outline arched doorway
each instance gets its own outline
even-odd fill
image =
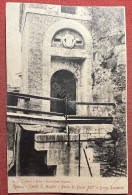
[[[65,99],[67,96],[68,101],[76,101],[76,81],[73,74],[69,71],[65,70],[60,70],[56,72],[55,72],[52,77],[51,80],[51,97],[59,98],[61,99]],[[51,103],[50,108],[51,112],[66,113],[66,109],[65,102],[61,101],[51,101]],[[72,103],[68,102],[68,106],[67,113],[70,115],[75,115],[76,113],[76,108],[75,103]]]

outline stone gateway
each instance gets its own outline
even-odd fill
[[[21,84],[17,93],[13,90],[8,90],[7,122],[8,140],[8,155],[14,150],[15,154],[12,165],[8,166],[8,175],[29,176],[69,176],[108,177],[127,176],[126,143],[126,57],[124,19],[124,7],[73,7],[57,5],[31,4],[20,4],[20,11],[19,28],[21,35]],[[13,135],[14,139],[10,140],[9,135]]]

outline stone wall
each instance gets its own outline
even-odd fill
[[[126,171],[127,164],[126,159],[126,100],[126,48],[125,44],[124,13],[124,8],[101,8],[93,8],[93,36],[95,37],[94,44],[94,51],[93,76],[92,74],[93,80],[93,101],[98,102],[116,102],[116,113],[113,113],[114,119],[114,125],[117,130],[118,134],[118,138],[116,142],[116,157],[115,162],[118,170],[121,175],[125,174],[121,172],[121,168]],[[102,9],[99,13],[98,9]]]
[[[110,7],[95,7],[91,9],[92,20],[84,20],[77,18],[77,22],[83,25],[87,30],[91,32],[93,40],[93,46],[88,48],[93,49],[93,60],[89,51],[85,52],[81,49],[79,54],[73,50],[63,51],[61,47],[57,49],[67,57],[78,57],[78,54],[89,59],[87,59],[77,65],[80,66],[84,65],[85,69],[80,70],[82,71],[81,76],[78,74],[82,80],[82,84],[80,81],[80,89],[78,85],[78,94],[86,94],[78,98],[79,101],[89,101],[107,103],[113,102],[116,103],[116,113],[113,108],[109,109],[107,106],[102,108],[98,107],[91,110],[87,110],[88,115],[101,116],[114,116],[113,126],[114,125],[112,134],[113,138],[110,142],[106,140],[102,143],[99,139],[89,144],[89,147],[94,149],[95,155],[94,161],[101,164],[101,176],[122,176],[126,175],[126,101],[126,63],[125,54],[126,56],[125,41],[124,16],[124,8]],[[45,88],[46,85],[50,87],[50,78],[54,72],[62,68],[58,62],[63,61],[62,59],[56,60],[50,56],[49,52],[49,45],[44,45],[45,34],[49,30],[50,26],[60,21],[61,24],[70,19],[71,23],[74,22],[74,17],[68,19],[64,17],[62,20],[59,15],[55,16],[51,15],[36,14],[29,12],[26,16],[26,21],[22,33],[22,65],[23,67],[22,92],[37,95],[49,96],[50,92],[50,88]],[[42,102],[33,100],[28,104],[29,108],[38,109],[42,109]],[[74,67],[69,68],[71,64],[67,64],[65,59],[64,66],[70,70],[76,71]],[[52,50],[54,56],[58,55],[55,50]],[[81,108],[79,114],[82,114],[84,109]],[[81,13],[85,15],[84,9]],[[45,55],[44,50],[48,52]],[[48,105],[46,101],[45,106]],[[49,55],[49,59],[46,56]]]
[[[50,46],[44,45],[43,46],[44,43],[45,35],[49,27],[56,23],[56,22],[60,21],[63,25],[67,19],[66,18],[62,18],[51,15],[44,15],[32,13],[27,13],[26,16],[26,20],[25,22],[21,34],[22,32],[22,77],[21,92],[36,95],[50,96],[50,87],[48,83],[51,78],[51,71],[49,71],[49,66],[47,67],[48,62],[47,57],[44,53],[45,49]],[[29,103],[29,108],[34,108],[38,110],[43,108],[42,107],[42,102],[37,100],[31,100]],[[80,19],[78,22],[79,23],[83,25],[89,30],[91,25],[89,21],[84,21]],[[54,65],[54,69],[52,67],[52,73],[55,68],[57,71],[57,63],[55,67]],[[48,105],[48,102],[45,101],[45,105],[43,107],[47,107],[45,106]],[[75,21],[71,17],[70,22]],[[49,89],[48,91],[46,87],[46,85]],[[44,83],[47,82],[47,84]]]

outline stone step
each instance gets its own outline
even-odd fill
[[[73,133],[77,134],[82,133],[86,134],[88,133],[100,135],[101,134],[106,134],[112,132],[113,128],[113,124],[83,124],[85,125],[81,124],[83,125],[75,124],[77,125],[73,124],[75,125],[68,125],[69,127],[70,133],[75,134]],[[68,132],[68,127],[67,130]]]
[[[81,165],[80,171],[82,176],[90,176],[90,173],[88,168],[87,159],[89,163],[94,176],[100,176],[100,164],[102,160],[100,162],[99,157],[99,153],[102,151],[96,142],[99,138],[99,140],[104,140],[102,144],[105,144],[105,141],[110,142],[109,144],[111,144],[111,135],[110,134],[113,130],[113,125],[111,124],[108,125],[104,124],[89,124],[87,125],[70,125],[69,128],[69,136],[68,133],[68,129],[66,129],[66,132],[59,132],[39,133],[35,134],[34,140],[34,146],[37,151],[47,151],[45,154],[44,159],[44,163],[48,166],[56,166],[56,174],[57,176],[62,175],[78,176],[78,172],[79,162]],[[79,133],[80,135],[80,162],[79,159]],[[84,150],[85,148],[86,156],[84,154]],[[107,148],[104,154],[105,155],[107,151]],[[95,148],[93,150],[93,143]],[[69,140],[69,144],[68,146],[68,142]],[[103,164],[105,161],[104,159]],[[103,155],[102,153],[100,154]],[[107,143],[106,146],[107,147]]]
[[[35,141],[39,143],[56,142],[67,142],[68,140],[68,134],[66,133],[48,133],[44,134],[40,133],[42,134],[35,134]],[[98,137],[96,133],[83,133],[81,134],[80,135],[80,141],[82,141],[90,139],[98,138],[102,138],[106,139],[106,140],[111,138],[112,137],[108,134],[99,134]],[[70,133],[69,136],[69,140],[72,141],[78,141],[79,139],[79,134],[75,134],[74,132],[74,134]]]
[[[48,150],[47,152],[47,156],[48,157],[44,158],[44,163],[48,165],[48,166],[50,165],[54,165],[69,164],[69,162],[71,162],[75,164],[79,164],[79,150],[74,150],[66,148],[67,149],[61,150]],[[84,150],[86,151],[87,158],[90,164],[91,163],[93,162],[93,149],[88,149]],[[86,157],[85,157],[83,149],[80,149],[80,163],[85,164],[87,164]]]
[[[55,165],[70,164],[70,162],[77,164],[79,163],[79,155],[78,150],[75,150],[69,149],[68,148],[64,150],[48,150],[47,153],[47,158],[46,160],[48,161],[44,162],[49,166],[50,165]]]
[[[57,144],[57,148],[56,145],[56,143],[50,143],[55,145],[51,149],[50,145],[48,145],[47,150],[47,154],[44,158],[44,163],[48,165],[47,166],[55,165],[70,164],[70,162],[74,163],[75,164],[79,164],[79,150],[77,141],[76,143],[71,142],[70,147],[64,142]],[[93,161],[93,148],[85,148],[85,150],[89,163],[92,163]],[[83,145],[80,145],[80,163],[88,165],[87,164],[86,158],[84,154]],[[45,147],[46,142],[45,144],[43,144]]]
[[[63,149],[63,147],[68,145],[68,134],[64,133],[48,133],[46,134],[35,134],[35,139],[34,146],[37,151],[42,151],[56,148],[57,149]],[[84,147],[87,146],[87,143],[92,140],[95,140],[96,138],[107,139],[111,139],[111,136],[106,134],[100,134],[97,138],[97,134],[80,134],[80,141],[82,146],[82,143]],[[77,134],[69,134],[69,142],[72,148],[72,149],[76,149],[77,146],[78,148],[79,140],[79,135]]]
[[[56,171],[56,176],[79,176],[79,165],[77,164],[70,163],[72,164],[64,165],[58,165]],[[99,163],[91,163],[90,166],[93,178],[94,177],[99,177],[100,175],[100,167]],[[80,176],[84,176],[91,177],[88,167],[86,164],[80,164]]]

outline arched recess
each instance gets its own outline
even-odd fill
[[[57,98],[64,99],[67,97],[68,101],[72,101],[76,101],[76,82],[74,74],[67,70],[59,70],[52,75],[51,80],[51,87],[50,85],[51,93],[51,97]],[[65,115],[66,111],[65,102],[63,101],[51,101],[50,110],[51,112],[55,112],[64,113]],[[71,103],[69,102],[67,111],[69,115],[77,114],[76,113],[76,108],[74,103]]]
[[[49,97],[51,89],[50,88],[50,80],[52,76],[51,73],[51,68],[57,69],[57,62],[53,68],[52,63],[52,59],[55,58],[60,59],[64,58],[69,60],[69,61],[73,59],[79,59],[77,60],[83,59],[82,63],[80,65],[80,78],[77,89],[78,93],[77,100],[80,101],[86,101],[91,102],[92,100],[92,79],[91,74],[92,70],[93,52],[93,42],[90,31],[88,31],[86,27],[79,22],[78,22],[74,20],[68,19],[65,18],[51,25],[47,30],[44,36],[43,49],[43,95]],[[75,31],[81,35],[83,39],[84,43],[84,47],[83,49],[65,48],[51,47],[51,43],[55,34],[60,30],[64,30],[62,29],[71,29]],[[43,106],[46,111],[50,111],[50,102],[48,103],[45,101],[43,104]],[[83,109],[78,107],[80,106],[77,106],[77,114],[84,114],[85,109],[87,113],[87,108],[82,110]],[[63,69],[63,66],[59,69]],[[72,72],[70,69],[68,70]],[[72,70],[72,65],[71,68]]]
[[[49,27],[45,35],[44,40],[44,51],[48,52],[51,46],[51,43],[52,39],[56,33],[60,30],[67,29],[71,29],[75,31],[80,34],[83,38],[85,43],[85,49],[88,50],[92,49],[92,42],[93,42],[91,34],[81,23],[68,19],[67,21],[67,19],[63,20],[65,19],[61,20],[55,23]]]

